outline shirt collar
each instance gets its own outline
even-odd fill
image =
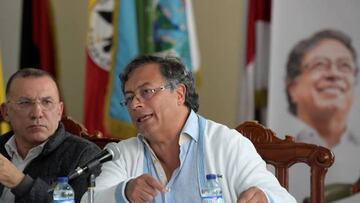
[[[309,139],[313,140],[313,144],[321,145],[322,146],[327,146],[326,142],[321,138],[317,131],[307,124],[301,120],[297,119],[299,123],[298,126],[299,127],[295,134],[297,140],[301,141]],[[351,131],[348,126],[347,126],[340,139],[340,141],[337,145],[347,142],[354,143],[352,144],[358,145],[360,144],[360,140]]]
[[[20,157],[19,153],[18,155],[17,147],[15,141],[15,135],[13,135],[5,144],[5,148],[7,152],[10,156],[11,157],[15,154]],[[24,158],[26,159],[30,154],[36,154],[36,156],[40,154],[42,151],[47,141],[46,141],[41,144],[30,149],[27,155],[28,156]]]
[[[17,148],[15,142],[14,136],[12,136],[5,144],[5,148],[7,152],[10,156],[11,157],[13,156],[11,155],[17,152]]]
[[[186,134],[188,135],[197,142],[198,141],[199,133],[198,117],[196,113],[192,110],[191,110],[187,120],[186,121],[184,126],[181,132],[181,134]],[[180,140],[181,142],[181,137]]]

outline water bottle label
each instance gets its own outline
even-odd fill
[[[68,199],[64,200],[53,200],[53,203],[75,203],[75,200],[73,199]]]
[[[222,203],[223,201],[222,195],[216,195],[214,196],[203,196],[202,199],[202,203]]]

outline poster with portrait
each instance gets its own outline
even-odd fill
[[[335,155],[335,163],[328,171],[325,182],[326,185],[341,183],[355,183],[360,177],[360,159],[356,157],[360,154],[360,94],[359,75],[360,31],[359,23],[360,15],[360,1],[354,0],[345,1],[331,0],[273,0],[270,60],[269,98],[267,126],[277,132],[278,136],[292,135],[299,141],[317,144],[330,148]],[[294,166],[290,172],[290,191],[301,203],[303,198],[309,196],[309,181],[306,177],[310,177],[309,167],[300,164]],[[360,202],[360,193],[347,198],[341,199],[336,202]]]

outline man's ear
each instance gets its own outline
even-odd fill
[[[288,96],[289,95],[292,102],[295,102],[296,98],[295,100],[296,96],[295,91],[296,85],[296,81],[288,81],[286,85],[286,91],[288,92]]]
[[[58,114],[60,117],[61,120],[63,114],[64,108],[64,104],[61,100],[59,103],[58,110]]]
[[[176,92],[178,97],[178,104],[183,104],[185,103],[186,93],[187,90],[185,85],[183,84],[178,84],[176,88]]]
[[[6,102],[2,103],[0,107],[1,113],[1,120],[5,120],[5,121],[9,122],[8,113],[8,107],[6,103],[4,103]]]

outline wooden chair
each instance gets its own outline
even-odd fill
[[[254,121],[248,121],[239,125],[236,129],[238,131],[251,140],[261,157],[269,164],[273,165],[275,168],[275,174],[281,185],[288,190],[288,170],[293,164],[301,162],[306,163],[311,169],[311,181],[310,202],[315,203],[325,203],[324,194],[324,181],[327,170],[334,162],[334,154],[328,149],[317,145],[302,143],[296,143],[293,137],[287,135],[284,139],[279,139],[273,131]]]
[[[103,148],[107,143],[112,142],[119,142],[120,140],[121,139],[114,138],[104,137],[102,133],[100,131],[96,131],[94,134],[90,134],[86,128],[80,123],[68,116],[63,116],[61,120],[63,123],[67,131],[73,134],[78,135],[91,141],[98,145],[101,148]]]

